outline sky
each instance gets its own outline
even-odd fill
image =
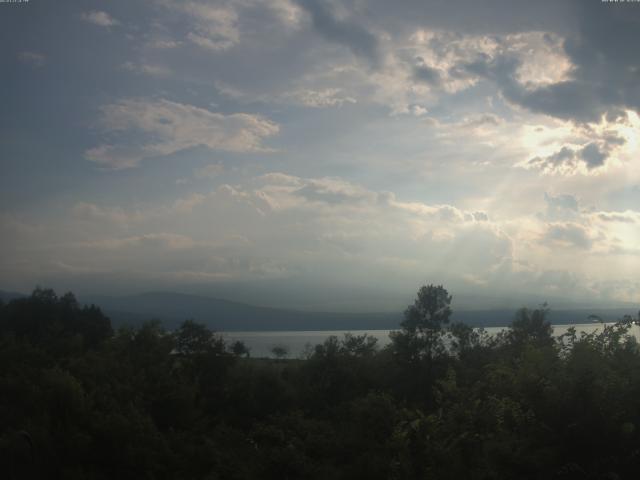
[[[585,1],[251,0],[32,1],[0,4],[2,87],[0,97],[0,289],[25,292],[38,285],[85,294],[123,295],[158,290],[204,294],[272,306],[332,310],[393,310],[424,284],[442,284],[454,295],[490,307],[507,299],[548,300],[553,305],[627,305],[640,303],[640,55],[640,3]]]

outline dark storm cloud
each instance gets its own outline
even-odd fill
[[[520,83],[517,78],[517,71],[523,60],[510,54],[497,56],[496,58],[482,57],[462,67],[467,71],[495,82],[507,100],[535,112],[542,113],[558,118],[580,122],[599,121],[603,114],[616,117],[626,108],[637,110],[640,106],[640,58],[630,46],[640,43],[640,8],[635,4],[614,5],[598,1],[574,3],[579,26],[577,31],[568,30],[559,33],[566,37],[563,50],[573,65],[570,79],[532,89]],[[593,159],[592,152],[587,152],[589,159]]]
[[[413,75],[415,80],[417,81],[426,83],[432,86],[439,86],[442,81],[442,76],[440,70],[429,66],[424,63],[424,59],[420,57],[417,57],[417,64],[413,68]]]
[[[590,143],[581,150],[581,155],[587,166],[587,168],[591,169],[603,166],[607,157],[606,153],[602,152],[598,146],[598,145],[594,143]]]
[[[603,140],[604,140],[607,146],[621,146],[625,144],[626,143],[626,139],[622,137],[620,137],[614,134],[607,134],[603,136]]]
[[[503,92],[507,99],[532,111],[545,114],[566,120],[571,119],[579,121],[597,121],[606,108],[598,97],[593,95],[592,87],[578,81],[569,81],[561,82],[530,91],[526,90],[518,84],[512,78],[508,78],[503,85]]]
[[[555,33],[565,39],[562,47],[573,68],[568,78],[560,82],[534,87],[520,83],[517,71],[526,58],[521,54],[501,53],[494,57],[479,55],[474,61],[454,66],[449,73],[461,76],[471,74],[494,82],[508,101],[531,111],[581,123],[599,121],[602,116],[619,117],[623,109],[640,109],[640,58],[632,46],[640,44],[640,7],[633,3],[619,4],[603,3],[599,0],[556,2],[519,2],[515,9],[512,3],[499,0],[485,0],[474,2],[437,2],[426,4],[422,2],[409,2],[401,9],[391,5],[370,5],[369,11],[385,14],[385,25],[391,26],[394,18],[397,22],[393,27],[397,30],[415,28],[449,29],[454,32],[480,34],[490,36],[512,33],[542,31]],[[435,83],[439,78],[432,68],[420,65],[413,70],[416,81]],[[450,11],[455,7],[457,12],[464,8],[465,15],[457,15]]]
[[[345,46],[351,50],[355,55],[365,58],[371,65],[376,65],[379,60],[379,49],[378,40],[376,36],[359,23],[350,19],[346,19],[338,18],[331,9],[329,3],[319,0],[297,0],[297,3],[310,14],[315,29],[324,37],[328,40]]]
[[[530,165],[549,170],[555,170],[563,167],[574,169],[577,165],[577,160],[581,159],[589,170],[603,166],[608,158],[608,153],[604,151],[595,143],[590,143],[583,148],[577,151],[567,147],[563,147],[562,149],[555,153],[546,157],[536,157],[528,161]]]
[[[627,107],[637,109],[640,105],[640,59],[634,46],[640,42],[640,30],[638,26],[640,19],[640,8],[632,3],[615,5],[592,1],[580,3],[581,13],[580,31],[578,35],[568,36],[564,49],[576,66],[575,78],[589,87],[593,93],[604,105]]]
[[[367,11],[372,22],[383,19],[385,25],[397,32],[410,31],[417,26],[424,28],[434,28],[472,34],[483,34],[488,33],[497,34],[512,33],[522,31],[549,31],[558,32],[566,29],[568,25],[573,26],[575,15],[575,6],[571,1],[561,2],[553,0],[542,0],[534,2],[505,0],[433,0],[427,2],[423,0],[404,0],[401,4],[387,0],[372,0],[367,3]]]
[[[512,55],[501,55],[491,59],[488,55],[479,55],[475,61],[462,65],[461,69],[473,75],[485,78],[494,82],[508,101],[518,105],[534,112],[541,113],[567,120],[588,121],[597,121],[606,108],[601,99],[594,95],[593,86],[578,80],[564,81],[531,89],[520,83],[517,78],[518,69],[522,64],[522,59]]]
[[[543,169],[554,170],[564,166],[574,168],[576,163],[575,162],[576,155],[575,151],[567,147],[563,147],[562,149],[546,157],[535,157],[528,161],[529,165]]]

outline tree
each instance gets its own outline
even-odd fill
[[[277,359],[282,359],[286,357],[289,353],[289,348],[284,345],[276,345],[272,347],[271,352]]]
[[[406,319],[400,324],[406,331],[419,333],[429,330],[439,331],[444,325],[449,323],[449,319],[452,313],[450,306],[452,298],[443,286],[427,285],[429,286],[422,286],[419,290],[414,304],[409,306],[404,313]]]
[[[349,332],[344,334],[342,342],[341,352],[346,355],[357,357],[369,357],[376,353],[377,343],[377,338],[371,336],[365,333],[364,335],[354,335]]]
[[[231,344],[230,349],[233,354],[238,357],[249,357],[250,355],[250,351],[249,349],[243,341],[237,340]]]
[[[224,339],[213,332],[204,325],[193,320],[185,320],[174,334],[176,342],[176,349],[177,353],[184,355],[220,354],[224,353],[225,349]]]
[[[426,357],[431,359],[441,346],[441,331],[444,325],[448,324],[452,311],[450,307],[452,297],[442,285],[436,286],[430,284],[423,286],[418,290],[416,300],[404,312],[405,319],[401,322],[402,332],[392,332],[391,337],[396,353],[411,361]]]
[[[65,355],[84,348],[92,349],[98,346],[113,335],[111,322],[97,306],[81,306],[71,292],[59,297],[50,289],[36,288],[29,297],[15,299],[3,308],[3,314],[0,320],[0,332],[11,332],[19,338],[25,339],[36,345],[40,345],[50,352],[54,352],[58,355]]]
[[[545,302],[539,309],[530,310],[526,308],[522,308],[516,312],[515,318],[511,325],[510,336],[511,343],[520,346],[527,344],[531,344],[539,347],[546,346],[550,346],[554,344],[552,324],[547,320],[549,310],[548,306]]]

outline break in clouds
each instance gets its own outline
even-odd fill
[[[640,300],[637,276],[640,254],[640,175],[638,137],[640,126],[640,60],[633,46],[640,42],[640,7],[635,3],[567,2],[526,2],[513,9],[509,1],[425,2],[277,0],[191,1],[140,0],[136,1],[40,3],[1,6],[5,86],[2,90],[2,178],[0,284],[4,290],[29,290],[37,283],[80,292],[139,292],[158,288],[215,293],[224,284],[279,291],[279,303],[292,285],[351,288],[400,303],[421,282],[445,283],[451,292],[497,298],[588,300],[608,305]],[[354,308],[371,308],[365,300]]]

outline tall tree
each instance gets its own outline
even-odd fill
[[[415,361],[425,357],[430,359],[438,352],[441,341],[441,331],[444,325],[448,324],[452,313],[450,306],[452,297],[442,285],[436,286],[431,284],[423,286],[418,290],[416,299],[404,312],[405,319],[401,322],[402,332],[395,332],[392,336],[393,345],[397,354],[410,361]]]

